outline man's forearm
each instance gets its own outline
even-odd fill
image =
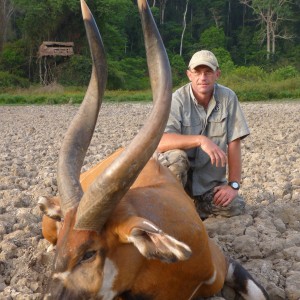
[[[165,133],[162,138],[157,149],[160,152],[165,152],[171,150],[178,149],[185,150],[197,147],[201,147],[203,151],[207,153],[209,156],[212,164],[218,167],[223,167],[226,165],[227,159],[225,152],[208,138],[202,135],[182,135],[170,133]]]
[[[160,152],[165,152],[169,150],[180,149],[184,150],[193,148],[198,147],[201,145],[201,141],[202,137],[201,135],[183,135],[172,133],[164,133],[158,146],[157,149]]]
[[[241,180],[241,171],[242,167],[241,156],[241,144],[240,139],[238,139],[233,141],[228,144],[228,181],[235,181],[240,182]]]

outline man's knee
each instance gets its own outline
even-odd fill
[[[183,185],[184,187],[187,181],[187,173],[190,166],[186,152],[182,150],[176,149],[174,150],[170,150],[163,153],[159,153],[158,159],[162,165],[163,165],[169,168],[169,169]]]
[[[213,201],[213,191],[209,191],[203,195],[194,197],[194,202],[198,213],[202,219],[206,218],[210,215],[215,215],[215,216],[219,215],[225,217],[231,217],[243,214],[245,213],[245,202],[243,198],[239,195],[235,198],[233,200],[230,204],[224,207],[222,206],[216,206]]]
[[[212,212],[215,215],[220,215],[226,217],[231,217],[244,214],[245,212],[245,202],[243,198],[239,195],[235,198],[234,198],[232,202],[228,205],[224,207],[218,206],[213,205]]]

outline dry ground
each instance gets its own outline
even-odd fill
[[[229,219],[212,218],[205,221],[209,233],[229,255],[239,260],[268,290],[272,299],[286,299],[293,300],[300,299],[300,101],[277,103],[247,103],[242,105],[251,129],[251,135],[243,141],[243,177],[242,192],[247,202],[247,211],[246,215]],[[72,117],[77,110],[77,106],[65,105],[63,106],[8,106],[0,107],[0,264],[0,299],[40,299],[43,287],[46,283],[53,254],[45,253],[48,245],[41,235],[41,214],[37,206],[37,199],[40,194],[57,194],[56,179],[57,156],[64,133]],[[96,130],[84,164],[85,170],[118,148],[127,144],[143,124],[151,106],[147,104],[104,104]],[[234,299],[231,289],[225,289],[222,296],[227,299]]]

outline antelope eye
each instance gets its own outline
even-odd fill
[[[91,260],[95,257],[96,253],[96,251],[89,251],[85,253],[82,258],[81,262],[87,262]]]

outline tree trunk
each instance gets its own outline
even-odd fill
[[[238,0],[243,4],[249,7],[253,10],[255,14],[259,15],[261,23],[264,28],[264,32],[266,36],[267,60],[271,59],[270,58],[270,54],[275,54],[276,38],[291,39],[293,36],[286,33],[283,35],[279,34],[280,30],[280,24],[284,21],[289,20],[289,14],[291,10],[289,6],[290,2],[287,0],[269,1],[259,0],[261,1],[242,0]]]
[[[271,35],[270,25],[271,25],[269,20],[268,19],[267,17],[266,31],[267,45],[267,60],[271,59],[270,58],[270,47],[271,49],[270,45],[271,39],[270,35]]]
[[[186,0],[186,4],[185,11],[183,15],[183,29],[181,37],[180,50],[180,56],[182,56],[182,52],[183,44],[184,35],[186,28],[186,17],[189,1],[190,0]]]
[[[227,36],[231,36],[231,1],[229,0],[228,2],[228,6],[227,21]]]
[[[4,43],[5,35],[4,37],[5,26],[4,21],[5,17],[4,8],[4,1],[0,0],[0,52],[2,51]]]
[[[191,34],[191,38],[193,38],[193,10],[191,7],[191,14],[190,21],[190,25],[191,31],[190,29]]]
[[[220,28],[221,24],[221,21],[220,21],[222,18],[221,14],[217,9],[213,8],[210,9],[210,10],[212,14],[212,16],[215,22],[216,27],[219,28]]]
[[[9,0],[0,0],[0,52],[2,52],[5,41],[6,43],[7,37],[7,32],[9,24],[10,19],[12,14],[14,10],[12,4]]]
[[[160,0],[160,24],[162,25],[164,24],[164,20],[165,12],[166,4],[168,0]]]
[[[274,31],[272,31],[272,54],[274,57],[276,45],[276,36]]]

